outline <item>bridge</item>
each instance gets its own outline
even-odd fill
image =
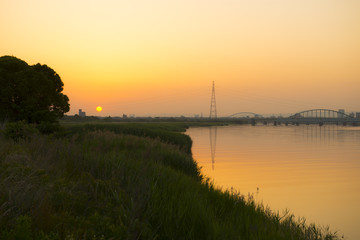
[[[240,116],[245,113],[250,114],[253,116],[250,120],[251,125],[256,125],[256,123],[261,122],[265,125],[269,123],[273,123],[275,125],[279,125],[283,124],[287,125],[291,124],[293,125],[308,124],[306,125],[313,124],[318,124],[321,126],[324,124],[349,125],[356,125],[356,126],[360,125],[360,119],[355,117],[351,115],[346,114],[341,111],[337,111],[329,109],[310,109],[312,110],[307,110],[296,113],[287,118],[279,117],[268,117],[264,118],[259,114],[248,112],[242,112],[233,114],[229,116],[231,118]]]
[[[258,118],[262,118],[263,116],[259,114],[251,112],[237,112],[239,113],[235,113],[229,116],[228,117],[228,118],[241,117],[247,117],[247,118],[251,117]]]

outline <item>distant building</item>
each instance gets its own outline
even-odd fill
[[[338,112],[338,118],[342,118],[345,116],[342,114],[345,114],[345,110],[343,109],[339,109]]]
[[[83,112],[82,109],[79,109],[79,114],[77,114],[81,117],[85,117],[86,116],[86,112]]]
[[[126,114],[123,114],[122,118],[124,119],[128,118]]]
[[[356,112],[356,118],[359,119],[360,119],[360,112]]]

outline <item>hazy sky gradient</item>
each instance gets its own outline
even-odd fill
[[[250,0],[246,1],[236,0],[96,0],[0,0],[0,55],[13,55],[31,64],[40,63],[49,65],[60,75],[65,85],[65,92],[70,98],[71,110],[68,114],[75,114],[81,107],[88,115],[117,116],[124,114],[135,114],[140,116],[209,114],[212,81],[215,81],[218,114],[223,116],[242,111],[261,113],[290,113],[313,108],[344,108],[349,111],[360,111],[360,0]],[[100,115],[95,109],[98,104],[104,108]]]

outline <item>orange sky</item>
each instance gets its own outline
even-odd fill
[[[360,0],[304,0],[300,1],[278,0],[271,1],[265,0],[248,1],[236,0],[121,0],[96,1],[92,0],[31,0],[0,0],[0,55],[13,55],[31,64],[40,63],[49,65],[60,75],[65,85],[65,92],[70,98],[71,110],[68,114],[75,114],[80,107],[90,115],[96,115],[96,105],[103,106],[102,116],[120,116],[124,113],[140,116],[209,114],[212,80],[216,85],[217,108],[219,115],[224,116],[237,112],[248,111],[259,113],[292,113],[302,110],[321,107],[334,109],[343,108],[349,111],[360,111]]]

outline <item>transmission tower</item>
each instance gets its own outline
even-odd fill
[[[212,94],[211,98],[210,113],[209,118],[212,119],[216,119],[217,117],[216,103],[215,94],[215,85],[213,80],[212,89]]]

